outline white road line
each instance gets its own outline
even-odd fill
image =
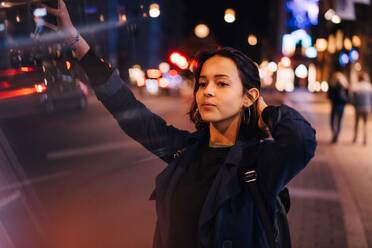
[[[49,152],[47,155],[47,159],[50,160],[54,160],[70,158],[84,156],[100,153],[127,148],[135,144],[135,143],[131,141],[129,142],[122,142],[110,143],[94,145],[84,147],[74,148],[56,151]]]
[[[327,190],[309,189],[294,187],[289,187],[290,196],[292,197],[299,198],[315,199],[322,200],[335,201],[339,201],[339,196],[337,192],[335,191]]]

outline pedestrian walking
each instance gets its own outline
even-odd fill
[[[348,87],[349,83],[345,76],[342,72],[336,71],[332,76],[330,82],[330,86],[328,92],[328,97],[330,100],[331,104],[330,123],[332,135],[331,143],[337,143],[338,139],[342,126],[342,121],[344,112],[345,104],[349,101],[348,92]]]
[[[280,237],[269,230],[274,230],[277,197],[289,181],[303,169],[314,155],[316,144],[315,131],[307,121],[294,109],[284,105],[278,106],[268,106],[260,95],[260,82],[258,69],[254,62],[243,53],[233,48],[223,48],[201,53],[198,59],[198,66],[195,71],[195,84],[193,94],[193,103],[190,109],[189,118],[195,123],[196,131],[192,133],[169,125],[160,117],[152,112],[137,100],[129,88],[121,79],[117,70],[98,58],[88,44],[72,25],[68,12],[63,0],[59,0],[59,10],[48,8],[49,13],[55,14],[60,22],[58,28],[64,32],[65,36],[81,65],[86,71],[98,98],[116,119],[123,131],[169,165],[156,177],[156,187],[150,198],[156,201],[157,221],[153,244],[154,248],[227,247],[274,247],[272,242]],[[268,219],[259,214],[260,210],[254,200],[254,194],[246,189],[247,182],[256,182],[264,203],[268,210]],[[273,139],[262,139],[267,127],[271,132]],[[265,224],[267,220],[271,223],[270,228]]]
[[[355,110],[355,114],[354,131],[353,143],[356,143],[358,135],[359,123],[360,119],[364,120],[363,121],[363,144],[366,145],[367,143],[367,135],[368,133],[367,128],[368,120],[368,116],[372,109],[372,86],[367,73],[365,72],[360,72],[358,76],[358,80],[356,84],[352,88],[352,102]]]

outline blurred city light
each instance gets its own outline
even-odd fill
[[[293,55],[295,51],[296,45],[295,39],[289,34],[284,34],[282,40],[282,53],[287,56],[289,56]]]
[[[333,15],[331,20],[334,24],[338,24],[341,23],[341,19],[338,15],[334,14],[336,15]]]
[[[295,41],[295,45],[296,44],[300,42],[301,42],[302,46],[302,47],[306,48],[311,46],[312,42],[311,37],[306,31],[302,29],[299,29],[294,31],[291,34]]]
[[[325,19],[329,21],[331,21],[333,16],[336,14],[334,10],[333,9],[329,9],[325,12],[324,17]]]
[[[160,8],[159,4],[155,3],[152,3],[149,8],[149,13],[150,17],[155,18],[159,17],[160,15]]]
[[[17,15],[16,18],[16,22],[19,23],[20,23],[21,19],[19,15]]]
[[[154,79],[147,79],[146,82],[146,90],[147,90],[149,94],[154,95],[158,94],[159,88],[158,84],[158,80]]]
[[[166,62],[161,62],[159,65],[159,70],[164,74],[168,72],[169,72],[170,68],[170,65]]]
[[[329,86],[327,82],[326,81],[322,81],[321,86],[321,90],[324,92],[328,92]]]
[[[359,59],[359,53],[356,49],[352,49],[349,53],[349,55],[350,61],[355,62]]]
[[[307,11],[310,21],[313,25],[317,25],[318,23],[319,8],[318,4],[313,2],[309,2],[307,7]]]
[[[281,91],[292,92],[294,89],[294,73],[292,68],[288,67],[278,68],[275,86],[277,90]]]
[[[66,65],[66,69],[69,70],[71,69],[71,62],[70,61],[66,61],[65,63]]]
[[[229,8],[230,9],[226,9],[225,12],[224,18],[225,22],[229,23],[233,23],[236,19],[235,15],[235,11],[233,9]]]
[[[165,78],[160,78],[159,81],[159,87],[163,88],[167,88],[169,85],[169,81]]]
[[[257,37],[255,35],[251,34],[248,36],[248,44],[252,46],[258,45],[257,44],[258,40],[257,42]]]
[[[349,38],[345,38],[344,41],[344,48],[347,50],[351,50],[352,48],[352,42]]]
[[[102,13],[99,17],[99,20],[102,22],[106,21],[105,20],[105,18],[103,14]]]
[[[42,83],[40,84],[35,84],[35,86],[34,86],[37,93],[41,93],[45,91],[46,91],[47,87],[43,84]]]
[[[145,74],[144,72],[139,65],[134,65],[131,69],[130,67],[128,71],[129,73],[129,78],[132,84],[136,84],[139,87],[141,87],[145,85]]]
[[[278,67],[276,63],[272,61],[272,62],[269,63],[268,66],[269,71],[274,72],[276,72],[278,68]]]
[[[10,2],[1,2],[0,6],[1,4],[1,7],[6,8],[11,8],[12,7],[12,3]]]
[[[286,67],[290,67],[291,65],[291,60],[287,57],[282,57],[280,62],[282,66]]]
[[[362,42],[361,41],[360,37],[356,35],[355,34],[352,38],[352,42],[354,47],[360,47]]]
[[[158,69],[148,69],[146,72],[148,78],[155,79],[160,78],[161,76],[161,71]]]
[[[295,70],[295,75],[299,78],[303,79],[307,77],[308,75],[308,71],[305,65],[303,64],[301,64],[297,66]]]
[[[308,47],[307,49],[306,47],[305,53],[306,57],[311,58],[316,58],[317,56],[317,51],[315,47]]]
[[[209,27],[207,25],[203,24],[199,24],[195,27],[194,32],[194,33],[197,37],[202,39],[207,37],[208,36],[210,31],[209,32]]]
[[[343,43],[344,36],[343,32],[340,30],[339,29],[336,33],[336,50],[338,51],[343,49],[343,45],[344,41]]]
[[[335,36],[331,34],[330,36],[329,34],[328,41],[328,52],[332,54],[336,52],[336,41]]]
[[[324,52],[327,48],[328,43],[326,39],[322,38],[318,38],[320,39],[317,39],[315,45],[316,49],[320,52]]]
[[[339,56],[339,64],[342,66],[344,66],[348,64],[349,62],[349,58],[347,54],[343,52],[341,52]]]
[[[311,63],[309,64],[308,73],[308,87],[312,87],[309,85],[314,85],[316,81],[316,73],[317,73],[315,64]]]
[[[170,57],[170,61],[174,64],[178,66],[181,69],[187,69],[189,65],[187,60],[186,57],[177,52],[173,52]]]
[[[122,25],[126,23],[127,21],[127,16],[124,14],[120,14],[119,17],[119,25]]]

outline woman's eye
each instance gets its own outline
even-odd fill
[[[199,82],[199,87],[203,88],[206,87],[207,83],[205,82]]]
[[[228,86],[228,84],[224,82],[219,82],[216,84],[220,87],[224,87]]]

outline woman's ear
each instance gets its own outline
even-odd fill
[[[256,88],[252,88],[248,90],[247,90],[244,95],[243,100],[243,104],[245,108],[250,107],[253,103],[257,101],[260,95],[260,93],[258,89]]]

